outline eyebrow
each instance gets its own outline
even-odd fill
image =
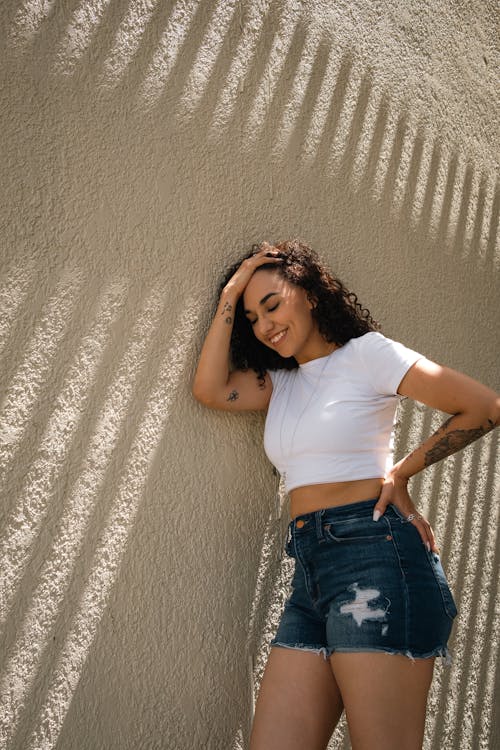
[[[261,305],[265,303],[271,296],[278,294],[278,292],[271,292],[267,294],[260,300],[259,305]],[[250,310],[246,310],[245,308],[244,313],[247,314],[253,312]]]

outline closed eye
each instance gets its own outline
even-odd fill
[[[272,307],[268,308],[267,312],[271,312],[275,310],[279,305],[279,301],[277,304]],[[257,319],[253,320],[251,320],[247,318],[248,319],[251,326],[254,326],[257,321]]]

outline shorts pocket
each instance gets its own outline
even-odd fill
[[[343,544],[375,543],[385,541],[390,533],[390,525],[383,515],[377,523],[370,517],[346,519],[341,521],[329,522],[323,524],[323,528],[326,538],[332,542]]]
[[[454,619],[457,614],[457,608],[443,569],[439,555],[434,552],[426,550],[427,556],[431,566],[441,593],[445,610],[450,619]]]
[[[389,503],[388,508],[392,509],[392,510],[402,523],[411,523],[402,513],[395,505]]]

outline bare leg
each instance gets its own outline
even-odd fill
[[[330,658],[332,670],[342,694],[353,750],[421,750],[423,739],[427,698],[433,674],[434,658],[412,660],[404,655],[380,653],[333,653]]]
[[[325,750],[343,709],[342,699],[329,663],[322,654],[276,646],[271,648],[259,691],[250,741],[250,750]]]

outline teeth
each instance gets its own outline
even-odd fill
[[[270,339],[270,340],[272,344],[276,344],[285,334],[286,333],[286,329],[284,330],[275,336]]]

